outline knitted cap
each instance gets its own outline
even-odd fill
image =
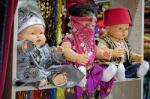
[[[18,33],[19,33],[26,28],[32,25],[40,24],[44,26],[45,28],[45,25],[44,20],[42,16],[39,8],[36,1],[30,1],[26,0],[28,1],[24,0],[26,1],[21,1],[19,2],[18,13]]]
[[[132,24],[132,20],[128,9],[126,8],[111,8],[107,10],[104,12],[104,25],[107,26],[115,25],[120,24],[130,24],[131,25]]]

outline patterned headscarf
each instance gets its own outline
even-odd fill
[[[88,17],[82,17],[70,16],[71,30],[72,35],[74,39],[73,40],[75,47],[76,51],[81,54],[83,54],[83,53],[87,55],[88,57],[89,55],[89,63],[92,63],[95,57],[96,49],[95,45],[94,36],[95,29],[92,29],[88,27],[84,26],[81,23],[80,25],[80,21],[83,21],[96,22],[96,18]]]

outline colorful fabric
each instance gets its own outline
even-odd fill
[[[105,11],[104,14],[104,19],[103,17],[104,21],[104,24],[105,26],[109,26],[119,24],[130,24],[131,26],[132,22],[132,19],[128,9],[127,8],[119,7],[121,8],[117,7],[119,8],[111,8]]]
[[[124,40],[123,42],[123,46],[126,51],[125,56],[126,56],[125,60],[123,58],[117,57],[113,57],[109,60],[104,60],[106,59],[102,60],[104,59],[98,60],[96,60],[97,63],[102,64],[108,64],[113,63],[117,65],[120,63],[123,63],[126,59],[126,61],[130,61],[128,62],[132,63],[132,59],[130,51],[131,53],[131,50],[127,40]],[[112,37],[108,35],[102,38],[97,38],[98,43],[98,47],[104,49],[108,48],[113,49],[114,49],[118,47],[118,43],[114,42],[111,38]]]
[[[7,1],[9,2],[5,4],[8,6],[7,13],[7,15],[5,25],[3,34],[4,32],[5,34],[5,35],[4,39],[1,40],[4,40],[5,44],[3,46],[2,65],[1,64],[2,68],[0,76],[0,89],[1,87],[0,94],[0,99],[2,99],[2,95],[4,90],[6,75],[7,67],[10,61],[9,60],[11,49],[11,43],[13,27],[14,17],[15,12],[18,1],[19,0],[13,0],[15,1],[9,0]],[[0,3],[3,4],[1,1]],[[1,24],[3,24],[2,22]]]
[[[70,16],[71,30],[73,38],[74,46],[77,52],[77,53],[82,54],[84,53],[85,54],[90,57],[89,60],[89,64],[93,63],[93,61],[95,57],[96,50],[94,38],[94,29],[91,29],[82,25],[81,23],[80,25],[80,21],[83,21],[96,22],[96,19],[95,18],[87,17],[80,17]]]
[[[90,94],[95,92],[97,88],[97,87],[100,83],[100,79],[101,79],[103,74],[101,73],[103,73],[103,69],[101,68],[102,67],[97,64],[95,66],[93,66],[92,70],[89,72],[86,78],[87,78],[86,91],[82,91],[84,90],[80,87],[78,86],[75,87],[76,93],[75,92],[76,96],[75,99],[80,99],[80,96],[81,98],[84,94],[85,92],[88,97]]]

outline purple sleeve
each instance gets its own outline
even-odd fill
[[[62,42],[70,42],[71,44],[72,45],[73,45],[73,41],[72,38],[69,37],[65,37]]]

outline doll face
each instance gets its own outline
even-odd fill
[[[129,24],[121,24],[117,25],[107,26],[106,29],[109,35],[110,35],[114,38],[118,40],[122,40],[128,36],[128,34]]]
[[[32,42],[37,46],[40,46],[44,44],[46,40],[44,33],[45,29],[44,29],[43,25],[33,25],[31,26],[30,26],[26,28],[18,34],[18,40],[28,40]]]
[[[86,27],[91,29],[95,29],[96,23],[97,22],[85,21],[80,21],[80,25],[81,24]],[[89,17],[93,18],[95,19],[97,18],[93,15]]]
[[[91,29],[94,29],[96,25],[96,23],[87,21],[84,21],[80,22],[82,25]]]

